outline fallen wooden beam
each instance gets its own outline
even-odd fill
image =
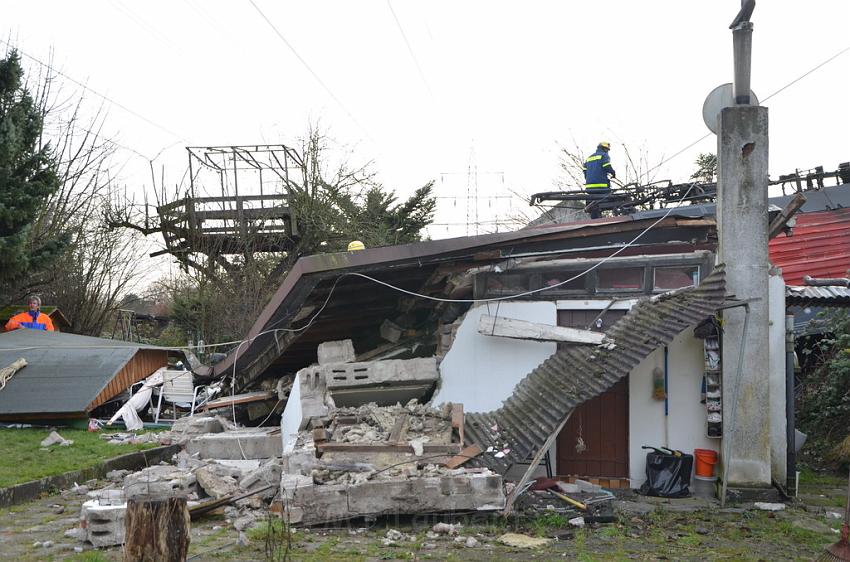
[[[461,450],[459,454],[447,460],[444,464],[446,468],[454,469],[459,467],[465,463],[481,454],[483,452],[481,448],[477,445],[472,445]]]
[[[326,443],[316,444],[316,448],[321,452],[346,452],[351,453],[366,452],[389,453],[413,453],[413,449],[410,445],[387,444],[347,443],[341,443],[330,442]],[[423,454],[450,454],[455,455],[460,453],[461,448],[459,444],[443,445],[435,445],[423,444]]]
[[[452,428],[458,431],[460,445],[463,446],[465,437],[464,432],[464,413],[462,404],[452,404],[451,414]]]
[[[396,420],[395,424],[390,434],[388,441],[393,444],[401,444],[407,431],[407,422],[409,415],[408,413],[402,413]]]
[[[515,319],[482,315],[479,322],[478,332],[484,335],[536,341],[545,341],[597,345],[601,344],[605,337],[603,333],[572,328],[546,325]]]
[[[790,220],[805,203],[807,199],[802,193],[797,193],[788,203],[784,209],[775,217],[769,227],[769,239],[772,239],[782,232]]]
[[[208,402],[200,408],[200,411],[204,411],[233,405],[249,403],[273,399],[278,395],[273,391],[257,391],[248,393],[227,396]]]

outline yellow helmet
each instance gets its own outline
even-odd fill
[[[610,143],[606,141],[603,141],[599,143],[598,148],[601,148],[606,150],[610,150]]]
[[[355,241],[350,242],[347,247],[348,251],[352,251],[363,250],[365,249],[365,246],[362,241],[357,240],[353,240]]]

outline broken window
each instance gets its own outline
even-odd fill
[[[514,294],[529,290],[529,278],[527,274],[511,274],[503,273],[501,274],[491,274],[487,276],[487,283],[486,288],[487,294]]]
[[[668,267],[656,267],[654,270],[654,290],[669,290],[698,285],[699,277],[700,270],[699,266],[672,266]]]
[[[586,291],[586,284],[585,286],[586,275],[580,275],[583,271],[543,271],[541,274],[541,286],[546,288],[555,287],[548,292],[555,293],[569,291]],[[572,279],[577,276],[579,278]]]
[[[630,267],[632,268],[604,269],[597,270],[597,290],[604,291],[642,290],[644,285],[644,267]]]

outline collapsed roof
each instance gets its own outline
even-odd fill
[[[16,373],[0,391],[0,420],[52,420],[84,418],[94,409],[115,397],[159,368],[167,365],[169,350],[135,343],[56,332],[21,329],[0,334],[0,369],[23,357],[28,364]]]
[[[381,344],[377,329],[384,319],[406,313],[414,324],[424,324],[429,315],[461,314],[463,303],[449,304],[438,299],[472,299],[470,271],[519,256],[560,257],[606,257],[621,249],[650,226],[655,225],[619,255],[663,254],[715,248],[715,224],[713,218],[681,218],[672,214],[665,218],[616,217],[600,221],[521,230],[514,232],[423,242],[351,252],[310,256],[299,259],[257,319],[243,343],[205,375],[235,376],[237,393],[261,378],[291,375],[316,361],[316,347],[324,341],[353,338],[357,351],[373,350]],[[381,282],[427,297],[405,295]]]

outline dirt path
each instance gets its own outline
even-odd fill
[[[617,502],[617,522],[576,529],[567,524],[567,517],[554,512],[508,521],[484,513],[463,517],[380,519],[367,528],[362,521],[332,529],[298,529],[291,536],[290,559],[310,561],[339,560],[543,560],[566,559],[589,560],[813,560],[825,545],[836,541],[840,520],[830,513],[838,513],[846,491],[838,481],[824,481],[801,489],[801,501],[777,513],[765,512],[746,505],[721,510],[716,504],[697,499],[659,500],[631,496]],[[0,529],[0,557],[19,561],[66,560],[92,562],[121,560],[121,548],[94,550],[63,533],[79,524],[77,518],[83,496],[67,492],[5,510]],[[193,523],[190,560],[266,560],[266,538],[283,543],[284,533],[271,531],[265,522],[248,531],[249,545],[237,545],[238,534],[221,514]],[[536,549],[517,549],[500,544],[497,539],[508,531],[552,539],[547,546]],[[436,521],[461,522],[460,535],[429,538],[427,533]],[[390,544],[386,539],[389,530],[399,530],[403,536]]]

